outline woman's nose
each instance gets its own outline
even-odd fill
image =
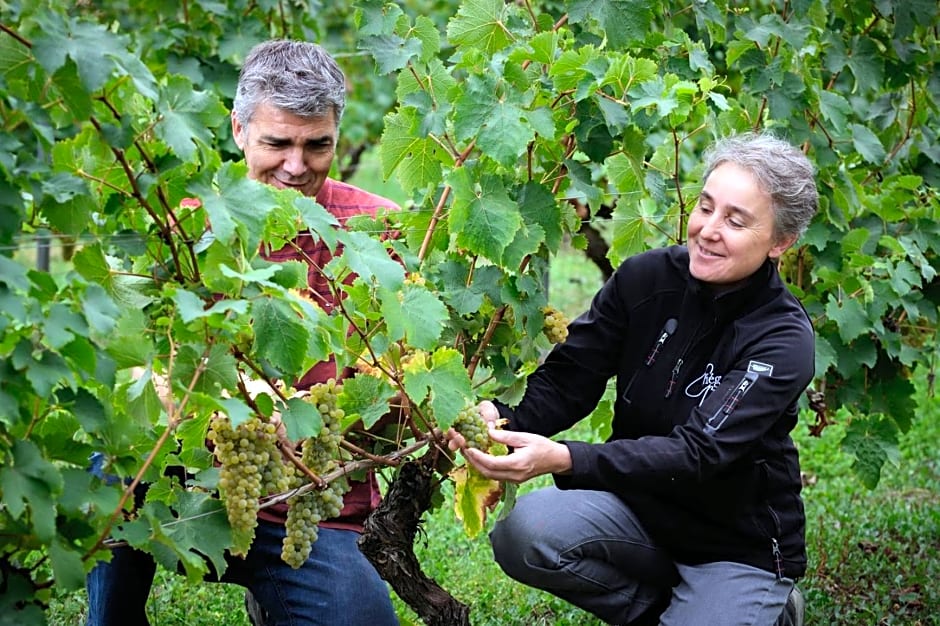
[[[714,212],[704,221],[700,232],[700,236],[705,239],[714,239],[720,234],[721,222],[716,212]]]

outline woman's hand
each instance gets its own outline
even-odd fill
[[[487,424],[488,428],[492,429],[499,419],[499,412],[495,405],[490,401],[485,400],[478,404],[477,408],[481,416]],[[454,429],[450,428],[445,435],[450,450],[455,451],[459,449],[463,449],[467,447],[467,443],[464,437]]]
[[[490,479],[515,483],[521,483],[534,477],[549,473],[564,474],[571,470],[572,462],[569,450],[565,445],[539,435],[522,432],[507,431],[491,428],[489,434],[493,441],[505,444],[514,450],[510,455],[494,456],[472,448],[463,448],[462,453],[469,463]]]

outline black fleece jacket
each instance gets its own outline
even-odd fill
[[[612,437],[601,445],[565,440],[573,461],[571,473],[554,477],[558,488],[605,490],[615,493],[631,506],[651,535],[681,563],[692,564],[719,561],[741,562],[793,579],[804,574],[806,566],[803,511],[798,454],[789,434],[798,421],[798,399],[814,375],[814,333],[806,312],[784,285],[772,263],[767,262],[741,286],[719,295],[689,275],[687,248],[678,246],[642,253],[625,261],[594,298],[589,310],[570,324],[567,341],[555,347],[541,367],[529,377],[524,398],[515,409],[497,404],[510,429],[552,436],[573,425],[596,407],[611,377],[617,377]]]

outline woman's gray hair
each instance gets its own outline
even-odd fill
[[[807,157],[795,146],[766,132],[733,135],[720,140],[704,153],[705,164],[704,181],[721,164],[730,162],[751,172],[756,178],[761,189],[771,196],[775,222],[775,233],[776,237],[802,236],[818,208],[818,195],[815,180],[815,168]]]
[[[337,128],[345,106],[345,76],[335,60],[320,46],[309,42],[284,40],[271,40],[257,45],[250,51],[241,69],[234,99],[234,112],[240,124],[247,128],[258,105],[265,103],[298,116],[306,118],[325,116],[332,109]]]

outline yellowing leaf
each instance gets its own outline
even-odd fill
[[[455,482],[455,498],[454,502],[455,514],[463,523],[466,534],[472,539],[484,528],[487,512],[493,510],[499,500],[502,490],[499,482],[485,477],[477,470],[468,464],[454,470],[450,475]]]

